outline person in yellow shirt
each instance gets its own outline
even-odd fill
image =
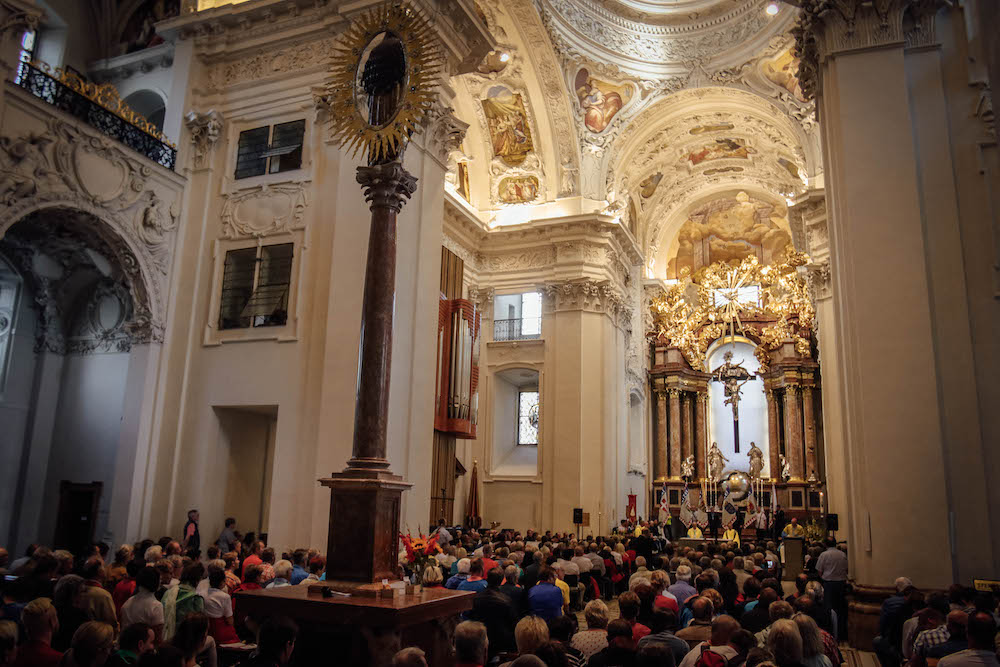
[[[727,542],[734,542],[737,546],[741,546],[741,542],[739,533],[734,527],[730,526],[723,534],[723,540]]]
[[[693,539],[703,539],[703,535],[702,531],[698,525],[692,524],[687,533],[687,537]]]
[[[642,521],[638,521],[635,526],[633,533],[635,538],[641,536],[644,527]]]
[[[786,526],[782,532],[782,537],[802,538],[805,534],[804,530],[797,522],[797,518],[792,518],[789,524]]]
[[[555,583],[562,593],[563,599],[563,613],[568,615],[570,604],[570,589],[568,584],[564,580],[564,574],[561,568],[557,567],[554,568],[556,576]]]

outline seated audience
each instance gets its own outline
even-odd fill
[[[210,567],[208,576],[209,588],[204,595],[204,612],[209,620],[209,633],[217,644],[237,643],[239,639],[234,628],[233,607],[231,597],[225,590],[225,570],[217,567]]]
[[[632,667],[636,664],[635,645],[632,626],[625,619],[617,619],[608,624],[608,646],[591,657],[588,662],[588,667],[609,667],[613,666]]]
[[[968,648],[951,654],[942,658],[937,667],[999,667],[996,651],[997,624],[993,614],[985,611],[976,611],[968,617],[966,633],[968,641]]]
[[[400,650],[392,657],[391,667],[428,667],[424,651],[416,647],[408,647]]]
[[[488,662],[489,642],[487,629],[484,624],[476,621],[463,621],[455,628],[454,639],[456,667],[484,667]]]
[[[563,605],[569,602],[564,599],[564,594],[556,584],[556,575],[553,569],[547,567],[540,571],[538,584],[529,590],[528,596],[530,612],[546,621],[563,614]]]
[[[136,664],[142,655],[149,651],[155,651],[156,645],[154,632],[149,626],[143,623],[137,623],[124,627],[119,637],[118,651],[113,654],[105,667],[123,667]]]
[[[581,651],[571,646],[571,639],[574,634],[576,624],[570,616],[564,615],[550,620],[548,624],[550,640],[550,644],[558,644],[565,656],[567,666],[572,667],[584,667],[587,659]]]
[[[711,651],[723,657],[727,663],[734,660],[739,653],[738,649],[732,645],[731,641],[740,629],[739,625],[733,617],[726,615],[722,615],[712,621],[709,630],[708,638],[704,641],[692,646],[691,649],[677,667],[694,667],[699,661],[703,652]]]
[[[780,619],[774,623],[768,635],[768,648],[774,656],[774,661],[777,667],[803,667],[803,645],[801,636],[795,622],[787,619]]]
[[[73,635],[70,649],[63,658],[62,667],[103,667],[110,657],[114,649],[114,642],[115,626],[99,621],[88,621],[80,626]]]
[[[467,558],[462,558],[455,562],[456,571],[447,581],[445,585],[446,588],[454,590],[469,577],[472,561]]]
[[[674,664],[679,664],[690,650],[688,643],[674,634],[677,622],[677,614],[670,609],[659,609],[654,612],[651,620],[650,633],[639,640],[636,648],[640,650],[647,646],[654,645],[660,645],[665,647],[673,657]]]
[[[712,623],[714,608],[712,602],[706,597],[696,597],[691,604],[692,619],[689,625],[676,633],[678,637],[688,642],[689,647],[694,648],[699,644],[710,639],[712,631]]]
[[[42,597],[29,602],[21,612],[21,625],[24,631],[24,636],[18,648],[17,657],[13,663],[14,667],[57,667],[60,663],[63,654],[51,647],[52,639],[59,627],[58,615],[50,599]]]
[[[487,588],[487,581],[483,578],[484,572],[483,573],[484,559],[478,558],[470,562],[469,576],[457,586],[457,590],[462,591],[470,591],[479,593]]]
[[[609,621],[609,611],[607,605],[600,599],[589,601],[584,610],[584,614],[588,629],[578,631],[571,640],[570,645],[581,652],[586,660],[608,646],[607,628]]]
[[[294,622],[284,616],[274,616],[263,622],[257,635],[257,651],[253,658],[241,662],[239,667],[284,667],[290,663],[293,654],[298,633],[298,628]]]
[[[164,625],[163,638],[167,641],[171,641],[179,625],[188,614],[204,612],[204,599],[198,594],[196,589],[203,576],[205,568],[201,563],[195,562],[185,567],[182,574],[181,581],[178,586],[169,588],[165,593],[162,600],[164,612]]]
[[[500,585],[504,577],[499,568],[495,568],[487,574],[487,587],[477,594],[473,602],[473,608],[469,614],[469,619],[480,622],[486,627],[489,640],[490,651],[489,655],[491,659],[499,653],[515,650],[514,628],[518,618],[517,611],[509,598],[500,591]]]

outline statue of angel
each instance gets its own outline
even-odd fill
[[[728,460],[721,452],[716,442],[713,442],[708,455],[709,475],[710,479],[714,482],[720,481],[724,467]]]
[[[750,449],[748,453],[750,473],[751,478],[755,479],[759,479],[762,470],[764,466],[764,452],[752,441],[750,444]]]
[[[781,479],[786,482],[790,480],[791,476],[790,471],[790,465],[785,455],[780,455],[781,473]]]
[[[689,455],[682,463],[681,468],[681,476],[684,480],[688,481],[694,477],[694,473],[695,459],[693,455]]]

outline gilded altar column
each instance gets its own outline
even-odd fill
[[[771,479],[780,479],[780,462],[778,422],[776,397],[774,388],[767,388],[765,394],[767,403],[768,423],[768,447],[770,471],[770,475]]]
[[[803,421],[805,452],[805,478],[810,481],[818,480],[817,457],[817,441],[812,386],[802,386],[802,399]]]
[[[669,448],[670,470],[670,476],[674,478],[680,478],[681,454],[681,415],[679,390],[672,388],[668,390],[670,406],[670,443]]]
[[[799,481],[803,480],[802,419],[800,404],[801,387],[797,385],[787,385],[785,392],[785,433],[786,455],[789,465],[790,479]]]
[[[656,437],[655,441],[654,464],[654,479],[658,480],[668,477],[667,458],[667,419],[666,394],[664,390],[655,390],[657,410]]]
[[[707,392],[700,391],[696,395],[696,412],[695,421],[696,439],[694,453],[696,464],[696,475],[700,478],[706,478],[706,467],[707,433]]]
[[[682,432],[681,439],[681,460],[684,461],[693,451],[693,432],[691,420],[692,406],[692,397],[690,392],[681,392],[681,428]]]

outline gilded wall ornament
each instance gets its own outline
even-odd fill
[[[332,134],[340,140],[340,145],[355,154],[363,148],[372,164],[396,159],[433,104],[443,56],[430,24],[416,9],[404,4],[384,4],[366,12],[355,19],[335,51],[330,75],[322,92],[323,104],[328,108]]]

